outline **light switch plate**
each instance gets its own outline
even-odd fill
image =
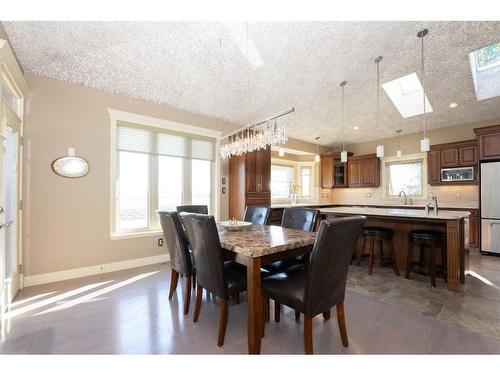
[[[366,193],[365,196],[367,198],[371,198],[371,193]]]

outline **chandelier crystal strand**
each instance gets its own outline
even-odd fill
[[[423,92],[423,97],[422,95],[423,103],[424,127],[423,137],[420,143],[421,152],[426,152],[430,151],[430,141],[427,135],[427,124],[426,101],[426,86],[425,71],[424,48],[424,39],[428,34],[428,29],[423,29],[416,34],[421,40],[421,73]]]
[[[345,163],[346,162],[348,157],[347,152],[345,149],[345,126],[344,121],[345,123],[344,114],[344,89],[347,83],[347,81],[341,81],[340,85],[342,89],[341,106],[342,106],[341,110],[342,118],[342,128],[343,148],[341,154],[341,162]]]
[[[380,63],[383,59],[381,55],[375,59],[375,63],[377,64],[377,115],[376,120],[377,128],[377,132],[379,136],[381,135],[380,128]],[[382,144],[378,144],[376,148],[376,154],[378,158],[383,158],[384,156],[384,147]]]

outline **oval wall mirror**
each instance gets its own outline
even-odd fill
[[[79,157],[73,156],[67,156],[56,159],[52,164],[52,168],[55,173],[63,177],[67,177],[72,178],[82,177],[88,174],[89,170],[89,166],[88,162],[84,159]]]

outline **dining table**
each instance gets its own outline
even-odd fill
[[[247,338],[249,354],[260,354],[261,340],[264,334],[264,303],[261,288],[261,267],[274,262],[288,259],[307,254],[311,252],[316,238],[316,232],[310,232],[278,226],[252,224],[239,230],[232,230],[219,226],[218,228],[220,241],[226,258],[246,266],[247,278]]]

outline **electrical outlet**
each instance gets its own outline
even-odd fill
[[[158,246],[161,247],[163,246],[163,238],[159,238],[158,241]]]
[[[366,193],[365,196],[365,198],[371,198],[371,193]]]

